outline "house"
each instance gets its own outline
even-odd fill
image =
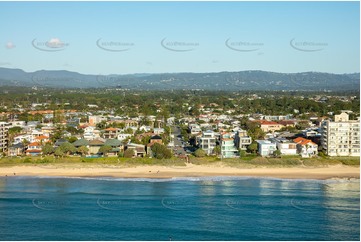
[[[7,155],[10,156],[19,156],[23,155],[23,154],[25,150],[25,146],[21,143],[18,143],[13,145],[8,148],[8,152]]]
[[[34,156],[41,155],[42,153],[42,147],[40,143],[38,142],[31,142],[33,143],[28,144],[26,152],[27,157],[28,156]]]
[[[236,134],[234,139],[235,141],[235,146],[242,150],[247,150],[247,148],[252,142],[252,138],[249,136],[248,135],[246,130],[240,129],[239,129]]]
[[[279,138],[274,138],[270,139],[271,142],[276,144],[277,149],[282,153],[280,154],[289,155],[296,155],[297,153],[297,144],[292,141],[290,141],[284,138],[281,138],[277,137]]]
[[[201,133],[202,131],[202,129],[200,128],[195,127],[191,129],[191,135],[195,135]]]
[[[133,134],[128,134],[120,133],[119,135],[118,133],[117,139],[121,141],[123,141],[131,137],[132,135]]]
[[[280,124],[286,127],[295,127],[296,124],[295,121],[289,120],[282,120],[278,122]]]
[[[44,135],[40,135],[42,136],[39,136],[35,138],[35,142],[39,142],[40,144],[44,144],[48,142],[49,142],[49,137]]]
[[[119,133],[119,130],[120,129],[111,127],[104,130],[103,138],[108,139],[116,139]]]
[[[99,151],[100,147],[104,145],[105,141],[105,140],[99,138],[99,139],[90,140],[88,144],[89,152],[91,154],[95,154],[99,153]]]
[[[31,134],[34,140],[35,140],[36,137],[43,136],[44,135],[43,131],[37,129],[33,129],[31,132]]]
[[[31,134],[23,134],[21,135],[15,136],[13,140],[13,144],[16,144],[21,143],[25,140],[29,142],[34,142],[35,140]]]
[[[152,152],[151,147],[156,143],[163,144],[162,138],[160,136],[156,135],[154,136],[152,136],[149,141],[149,142],[146,147],[146,153],[149,155],[147,156],[152,156]]]
[[[92,126],[94,126],[99,123],[103,121],[106,121],[107,119],[107,118],[100,116],[89,116],[88,119],[89,124]]]
[[[261,128],[263,132],[272,132],[277,131],[283,128],[285,126],[283,125],[273,121],[259,120],[258,121],[254,121],[260,124],[260,128]]]
[[[89,143],[89,141],[85,139],[78,139],[78,140],[72,143],[76,148],[78,148],[82,146],[88,147]]]
[[[321,136],[321,135],[317,130],[313,129],[307,129],[302,131],[302,135],[305,137],[310,137]]]
[[[94,126],[87,126],[89,127],[85,127],[84,130],[83,138],[88,140],[92,140],[100,137],[99,135],[100,131],[95,128]]]
[[[65,140],[67,139],[61,138],[57,140],[56,140],[54,144],[54,147],[58,147],[62,145],[63,143],[67,143],[69,141]]]
[[[50,137],[55,131],[55,127],[51,126],[43,126],[41,129],[43,135],[46,136]]]
[[[268,156],[273,155],[274,151],[278,150],[277,149],[276,143],[272,143],[271,141],[267,140],[256,140],[256,141],[258,144],[258,154],[262,156]]]
[[[139,127],[139,129],[140,131],[149,132],[152,130],[152,127],[150,126],[143,125]]]
[[[297,145],[297,150],[299,154],[303,157],[310,157],[314,156],[318,154],[318,145],[310,140],[300,137],[297,138],[293,140]]]
[[[239,154],[238,149],[235,145],[234,139],[232,137],[231,139],[231,134],[227,133],[223,134],[222,133],[221,140],[220,144],[221,146],[221,157],[224,158],[232,158],[239,157]]]
[[[202,135],[197,137],[197,143],[199,147],[200,148],[204,150],[207,154],[208,155],[212,154],[214,149],[216,145],[216,134],[215,132],[211,130],[208,130],[204,132],[203,131]]]
[[[134,153],[134,156],[139,157],[145,157],[146,153],[145,146],[140,144],[130,143],[126,145],[125,150],[129,149],[133,149]]]
[[[116,156],[118,155],[120,151],[124,149],[122,143],[122,142],[117,139],[107,139],[104,144],[104,146],[109,146],[113,148],[106,154],[109,156]]]
[[[165,132],[164,128],[154,128],[154,131],[153,132],[158,135],[165,133]]]

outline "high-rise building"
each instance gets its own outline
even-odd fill
[[[8,148],[8,132],[9,124],[5,122],[0,122],[0,152],[6,152]]]
[[[358,120],[349,120],[349,115],[345,113],[341,113],[340,115],[335,115],[334,121],[327,120],[322,123],[321,130],[321,144],[327,155],[332,156],[360,156],[360,124]]]

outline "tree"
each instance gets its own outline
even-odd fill
[[[61,138],[62,138],[62,131],[61,130],[57,130],[51,137],[51,141],[55,143],[56,141],[57,140]]]
[[[172,154],[170,150],[164,145],[157,143],[156,143],[152,145],[151,149],[154,157],[158,159],[168,159],[172,157]]]
[[[281,155],[281,151],[279,150],[275,150],[273,153],[274,156],[276,157],[280,157]]]
[[[240,157],[244,157],[248,155],[247,154],[245,150],[239,150],[240,156]]]
[[[54,151],[54,149],[52,145],[48,143],[43,146],[42,147],[42,153],[45,155],[49,155],[53,153]]]
[[[99,150],[99,153],[103,153],[101,154],[105,155],[110,151],[112,150],[112,147],[108,145],[103,145],[105,146],[101,146]]]
[[[70,143],[66,142],[62,144],[59,147],[61,151],[65,154],[69,155],[71,153],[75,153],[76,151],[76,149],[74,145]]]
[[[132,149],[128,149],[124,151],[124,157],[127,158],[132,158],[134,155],[134,150]]]
[[[62,151],[60,147],[59,147],[55,149],[54,154],[55,156],[60,157],[58,156],[63,157],[64,156],[64,152]]]
[[[78,140],[77,137],[73,136],[69,137],[67,139],[69,143],[73,143]]]
[[[222,146],[218,145],[214,148],[213,152],[217,155],[220,155],[221,153],[221,147]]]
[[[202,149],[198,148],[200,149],[197,149],[194,153],[195,156],[198,157],[202,157],[206,156],[206,152]]]
[[[253,143],[249,145],[247,149],[252,153],[256,153],[257,149],[258,151],[258,146],[257,142],[251,142]]]
[[[24,146],[25,147],[30,143],[27,139],[23,139],[22,142],[22,143]]]
[[[82,155],[84,155],[88,154],[89,150],[86,146],[80,146],[77,150],[77,152],[81,154]]]
[[[17,126],[13,127],[8,129],[8,135],[9,143],[12,143],[13,140],[16,135],[20,133],[23,129],[21,127]]]

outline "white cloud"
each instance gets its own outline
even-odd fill
[[[7,43],[5,46],[7,49],[12,49],[16,47],[14,43],[10,41],[8,42]]]

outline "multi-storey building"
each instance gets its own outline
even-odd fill
[[[197,136],[197,141],[199,148],[203,149],[207,154],[208,155],[212,154],[214,149],[216,146],[216,134],[214,131],[208,130],[204,132],[203,131],[202,136],[198,137]]]
[[[230,158],[239,157],[239,153],[237,148],[235,145],[234,140],[229,133],[224,133],[226,134],[222,134],[221,139],[221,157],[224,158]]]
[[[258,154],[262,156],[269,156],[274,154],[274,150],[275,152],[277,149],[276,143],[272,143],[271,141],[267,140],[256,140],[256,141],[258,144]]]
[[[8,148],[8,132],[9,124],[5,122],[0,122],[0,152],[6,152]]]
[[[236,134],[234,140],[235,138],[235,146],[237,147],[241,150],[247,150],[247,148],[252,142],[252,138],[249,136],[248,135],[246,130],[240,129],[239,129]]]
[[[321,144],[327,155],[332,156],[360,156],[360,125],[359,121],[355,120],[349,120],[349,116],[345,113],[341,113],[340,115],[335,115],[335,121],[331,121],[327,120],[322,123],[321,130]]]
[[[295,142],[287,140],[288,139],[282,138],[270,138],[272,139],[268,139],[273,143],[275,143],[277,148],[281,153],[281,154],[288,155],[296,155],[297,153],[297,145]]]

